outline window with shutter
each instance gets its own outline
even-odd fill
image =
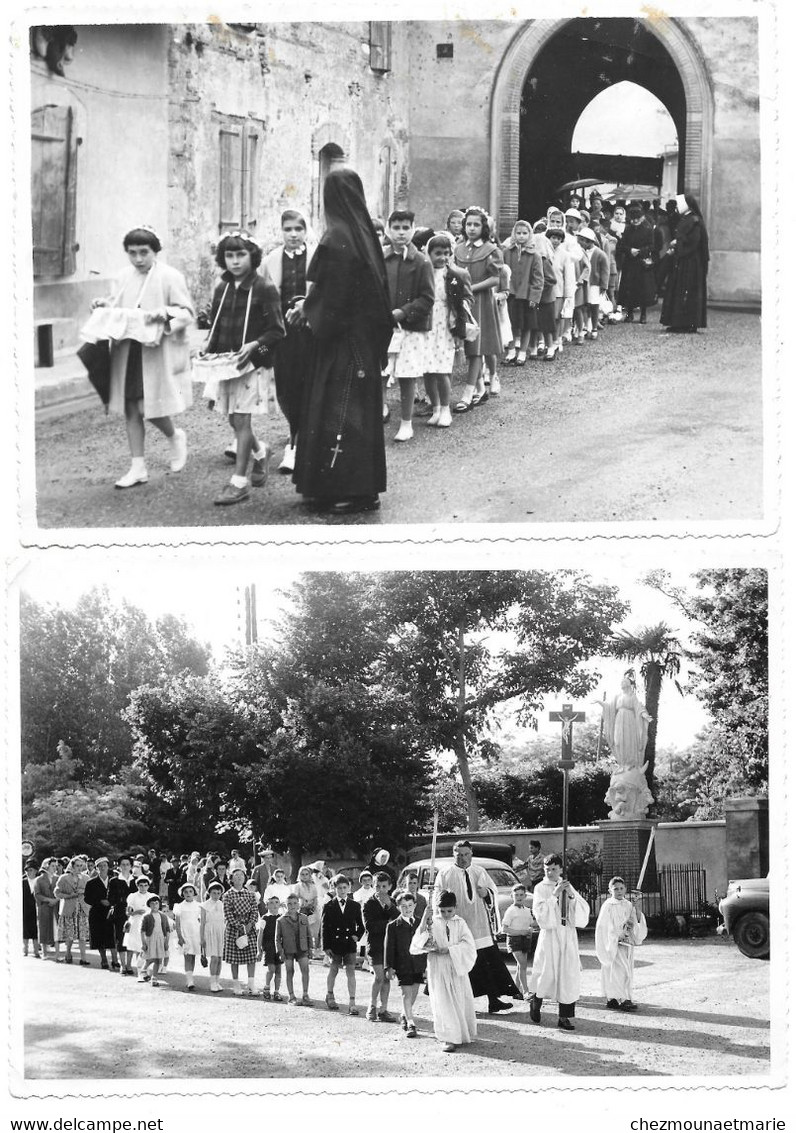
[[[259,185],[259,149],[260,137],[256,131],[249,130],[244,140],[245,149],[243,175],[244,193],[243,224],[251,232],[256,231],[258,220]]]
[[[76,267],[75,214],[77,170],[77,140],[74,134],[72,108],[50,105],[35,109],[32,114],[31,181],[34,276],[62,276],[74,273]]]
[[[242,227],[242,190],[243,186],[242,155],[242,132],[239,127],[225,126],[219,130],[219,159],[220,181],[219,220],[219,232]]]
[[[372,70],[383,73],[391,70],[391,23],[387,21],[370,21],[370,66]]]

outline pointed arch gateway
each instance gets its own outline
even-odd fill
[[[566,26],[575,22],[570,19],[540,19],[529,23],[520,30],[508,48],[498,68],[493,88],[491,109],[490,196],[490,211],[497,219],[501,236],[507,235],[518,215],[520,196],[521,111],[525,86],[534,64],[544,50]],[[674,19],[662,15],[643,20],[643,28],[662,45],[680,76],[685,100],[684,129],[680,137],[681,161],[683,190],[696,196],[709,223],[713,129],[713,93],[706,66],[699,50],[686,30]]]

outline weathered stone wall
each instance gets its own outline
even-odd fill
[[[394,194],[401,195],[407,160],[407,87],[404,74],[406,24],[393,26],[393,70],[383,74],[372,71],[366,51],[369,35],[367,21],[342,24],[293,23],[258,25],[258,36],[244,35],[225,25],[173,25],[169,62],[171,101],[170,207],[169,227],[180,259],[175,260],[198,292],[206,291],[212,278],[211,246],[218,238],[218,118],[213,114],[243,115],[263,124],[255,234],[266,249],[277,241],[281,209],[292,207],[319,218],[319,149],[330,142],[340,147],[348,164],[360,172],[371,209],[376,212],[381,204],[383,175],[391,179]],[[381,169],[388,149],[389,172]]]

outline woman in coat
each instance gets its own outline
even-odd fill
[[[618,240],[616,251],[617,264],[621,273],[616,301],[627,311],[627,321],[632,323],[634,310],[639,307],[639,322],[646,323],[646,308],[652,305],[655,299],[654,244],[654,230],[644,218],[642,211],[638,206],[631,206],[628,212],[628,223]]]
[[[677,199],[677,207],[680,218],[666,254],[671,264],[667,279],[660,321],[669,331],[695,333],[698,327],[706,327],[707,275],[709,259],[709,249],[707,233],[703,219],[695,198],[689,195],[679,195]]]
[[[26,957],[29,953],[29,944],[32,945],[33,954],[37,959],[40,955],[38,936],[37,911],[35,887],[38,871],[38,864],[30,858],[25,865],[25,873],[22,882],[23,952]]]
[[[42,864],[42,870],[36,879],[34,886],[34,894],[36,902],[38,939],[41,948],[42,958],[46,959],[48,945],[53,945],[56,959],[59,953],[60,941],[56,939],[55,927],[56,923],[56,909],[58,905],[58,900],[55,896],[56,873],[58,865],[56,858],[46,859]]]
[[[392,322],[384,255],[366,205],[362,183],[356,171],[342,166],[329,172],[324,184],[324,209],[327,228],[306,273],[312,286],[306,300],[296,302],[286,316],[289,325],[305,318],[313,335],[313,359],[299,427],[293,479],[298,491],[319,510],[338,516],[379,508],[379,494],[386,490],[386,464],[382,412],[382,374],[392,333]]]
[[[109,410],[124,414],[132,461],[130,470],[115,483],[121,490],[146,483],[148,476],[144,457],[145,421],[151,422],[169,440],[171,472],[180,472],[186,463],[187,442],[184,430],[175,428],[171,415],[183,412],[193,401],[188,347],[185,331],[193,319],[194,311],[184,278],[178,270],[156,261],[162,244],[152,228],[142,225],[126,233],[123,241],[131,266],[118,280],[113,298],[95,299],[91,308],[112,307],[126,314],[126,336],[112,343]]]

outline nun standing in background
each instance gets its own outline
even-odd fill
[[[669,332],[694,333],[707,325],[706,314],[707,292],[706,282],[709,260],[709,247],[707,233],[704,221],[695,198],[690,195],[679,195],[676,199],[679,218],[674,236],[666,253],[672,264],[668,274],[661,315],[661,323]]]

